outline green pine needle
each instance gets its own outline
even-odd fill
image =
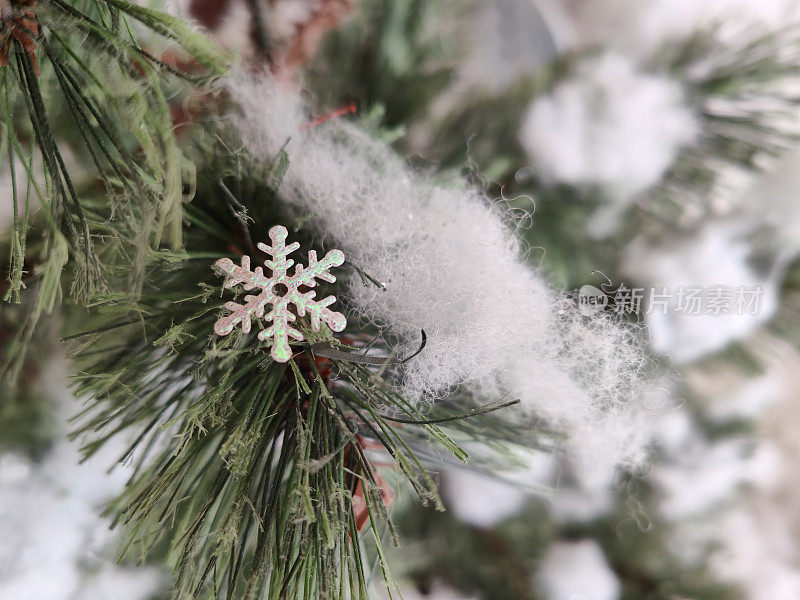
[[[4,302],[21,302],[20,292],[28,286],[39,296],[29,325],[33,326],[42,312],[53,311],[62,296],[62,272],[70,262],[71,296],[85,302],[108,289],[107,278],[113,279],[123,253],[129,264],[126,289],[134,295],[140,292],[149,255],[164,246],[176,251],[182,247],[181,231],[184,175],[190,172],[175,139],[163,75],[166,71],[194,84],[205,84],[225,70],[229,56],[180,19],[119,0],[41,0],[34,8],[19,6],[11,0],[11,11],[33,11],[40,32],[31,38],[37,49],[29,53],[16,38],[8,37],[8,64],[0,67],[0,157],[9,167],[12,183],[13,226]],[[158,36],[174,41],[207,70],[200,78],[184,75],[145,51],[128,21],[134,19]],[[41,199],[40,218],[46,226],[36,234],[45,236],[44,254],[34,259],[27,250],[31,224],[31,196]],[[106,195],[90,201],[82,190],[99,178]],[[76,151],[77,162],[65,159],[66,148]],[[5,28],[18,26],[10,19]]]
[[[314,355],[314,345],[341,346],[328,330],[313,332],[303,317],[297,321],[308,341],[295,345],[296,355],[286,364],[275,363],[255,330],[245,335],[239,328],[224,338],[212,333],[223,303],[221,281],[211,268],[216,258],[247,252],[258,261],[254,244],[275,224],[297,225],[294,236],[307,248],[318,246],[313,233],[276,192],[276,175],[285,156],[276,157],[277,165],[260,165],[245,154],[230,151],[219,135],[198,142],[197,192],[194,201],[186,207],[185,254],[151,254],[141,294],[137,297],[115,292],[102,297],[70,326],[77,394],[89,399],[76,435],[86,436],[85,451],[90,456],[110,437],[126,433],[131,444],[119,461],[132,461],[136,468],[126,492],[113,509],[119,523],[126,525],[128,540],[123,552],[147,551],[164,541],[168,547],[168,561],[177,574],[175,598],[304,598],[366,599],[374,560],[390,590],[394,588],[382,548],[386,531],[395,539],[383,470],[405,480],[424,503],[443,509],[429,466],[434,446],[461,463],[469,457],[452,436],[468,441],[488,435],[469,421],[492,418],[490,411],[508,403],[479,408],[462,396],[463,403],[447,405],[428,415],[398,392],[390,365],[368,365],[349,360],[343,348],[332,358]],[[505,424],[487,430],[498,444],[526,427]],[[356,271],[344,269],[327,291],[342,294]],[[354,340],[375,338],[375,332],[352,324],[345,335]]]

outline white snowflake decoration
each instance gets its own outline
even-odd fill
[[[239,266],[226,257],[217,261],[215,267],[224,272],[227,277],[223,287],[230,288],[243,282],[245,291],[257,288],[261,290],[259,294],[245,296],[245,305],[227,301],[224,307],[232,312],[215,323],[214,330],[219,335],[227,335],[240,323],[244,334],[251,330],[251,320],[254,315],[258,318],[264,317],[266,304],[273,306],[264,319],[273,323],[258,333],[258,338],[263,341],[273,337],[271,354],[276,362],[286,363],[292,356],[288,338],[300,341],[304,340],[304,335],[289,324],[297,319],[290,309],[290,305],[294,306],[298,316],[310,315],[312,329],[319,332],[320,322],[325,322],[332,331],[340,332],[347,326],[345,315],[326,308],[337,300],[333,295],[318,301],[314,299],[316,294],[314,290],[303,293],[299,291],[300,286],[312,287],[316,285],[316,278],[332,283],[337,279],[329,272],[330,268],[344,264],[344,254],[336,249],[329,251],[321,261],[317,261],[316,251],[311,250],[308,254],[308,267],[297,264],[293,275],[287,274],[294,261],[287,256],[299,248],[300,244],[296,242],[286,246],[287,229],[279,224],[268,231],[273,246],[257,243],[258,248],[273,257],[263,263],[271,270],[271,277],[264,276],[262,266],[250,271],[250,257],[244,255]]]

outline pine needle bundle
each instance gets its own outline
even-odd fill
[[[165,243],[176,250],[181,244],[181,212],[185,161],[177,145],[161,75],[167,71],[195,85],[221,73],[227,56],[180,19],[120,0],[87,1],[79,0],[4,0],[0,46],[0,155],[12,181],[13,229],[4,301],[20,302],[24,287],[35,287],[37,299],[30,316],[31,328],[42,314],[50,312],[61,299],[61,273],[67,262],[73,262],[72,295],[85,300],[106,288],[105,271],[110,261],[98,249],[99,237],[107,248],[107,238],[136,238],[127,285],[134,294],[141,285],[146,252]],[[183,47],[203,71],[201,76],[188,76],[147,52],[140,43],[137,28]],[[100,180],[105,190],[104,219],[93,220],[80,180],[83,173]],[[27,237],[36,205],[42,204],[44,242],[32,258]]]
[[[123,293],[110,293],[70,326],[77,394],[89,398],[78,435],[86,435],[85,451],[91,455],[111,436],[128,432],[132,441],[123,461],[134,460],[136,467],[127,491],[113,510],[129,530],[128,548],[142,546],[143,552],[167,538],[170,562],[177,572],[176,598],[366,598],[373,559],[379,562],[388,587],[391,581],[381,545],[390,529],[389,506],[392,493],[387,477],[405,479],[424,503],[443,508],[425,461],[437,448],[460,462],[468,457],[451,436],[483,440],[488,434],[463,417],[479,415],[515,402],[499,402],[480,409],[467,402],[443,404],[427,415],[397,391],[392,373],[398,362],[370,328],[353,324],[336,339],[326,327],[315,333],[301,315],[296,322],[307,340],[293,344],[294,356],[285,364],[275,361],[255,333],[236,329],[224,338],[211,333],[219,314],[221,282],[210,266],[219,258],[248,254],[259,257],[253,243],[277,222],[290,225],[291,236],[306,248],[319,247],[314,231],[305,228],[303,215],[291,215],[275,189],[287,165],[284,153],[265,166],[217,139],[203,142],[194,201],[186,207],[185,251],[152,253],[141,296],[134,299]],[[361,278],[365,285],[375,285],[366,274],[345,266],[338,282],[325,287],[334,292],[350,277]],[[506,435],[523,437],[522,424]]]

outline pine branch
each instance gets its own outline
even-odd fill
[[[41,314],[52,311],[61,298],[61,274],[68,261],[74,263],[71,294],[85,302],[106,289],[106,278],[120,249],[109,247],[105,239],[134,240],[127,290],[134,294],[140,291],[147,255],[165,242],[173,249],[181,247],[182,157],[174,138],[170,110],[163,92],[162,70],[182,74],[149,54],[141,46],[127,20],[134,18],[156,34],[177,42],[212,76],[221,74],[228,57],[180,19],[118,0],[87,1],[79,0],[11,0],[0,55],[0,98],[2,102],[3,145],[12,178],[13,230],[8,274],[9,288],[2,299],[19,303],[21,290],[41,273],[42,285],[33,286],[39,297],[29,325],[34,327]],[[67,164],[61,152],[71,131],[77,132],[78,165],[84,157],[105,187],[107,198],[97,206],[89,207],[76,182],[85,173]],[[42,201],[48,241],[41,259],[44,269],[25,269],[30,220],[30,197],[34,191]],[[24,147],[35,148],[41,159],[42,175],[37,174],[37,164]],[[18,166],[23,166],[28,185],[20,186]],[[210,78],[184,76],[197,84]],[[99,235],[104,237],[102,253],[97,249]],[[46,184],[43,190],[36,184],[43,174]],[[27,118],[21,118],[20,109],[27,111]],[[0,373],[8,381],[9,371]]]
[[[220,282],[211,268],[216,258],[230,254],[275,223],[291,223],[293,219],[267,176],[273,165],[260,166],[245,155],[229,152],[222,143],[200,145],[197,197],[187,207],[186,254],[152,257],[141,296],[111,294],[78,319],[81,327],[71,333],[77,395],[91,399],[78,419],[86,453],[93,454],[109,437],[127,433],[132,442],[120,461],[134,460],[135,470],[126,493],[114,507],[118,522],[128,527],[127,553],[135,547],[151,548],[163,540],[169,545],[168,559],[177,576],[175,598],[367,598],[372,557],[377,561],[389,588],[393,587],[383,551],[383,529],[394,530],[389,516],[391,492],[383,471],[405,479],[424,503],[443,509],[426,458],[432,443],[460,462],[468,458],[450,432],[469,440],[469,428],[455,425],[490,416],[477,409],[469,419],[463,414],[470,406],[443,406],[432,419],[398,391],[392,369],[315,355],[314,347],[340,345],[325,326],[317,333],[305,317],[296,320],[307,342],[293,345],[294,355],[286,364],[275,362],[254,328],[246,333],[239,327],[223,338],[211,333],[221,313]],[[344,335],[347,344],[375,333],[352,325]],[[304,247],[314,247],[314,233],[302,228],[296,231]],[[250,217],[243,221],[229,210],[230,196]],[[342,293],[348,277],[320,285]]]

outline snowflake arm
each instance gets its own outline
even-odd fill
[[[260,289],[258,294],[245,296],[245,305],[227,301],[225,307],[231,313],[215,322],[214,330],[219,335],[228,335],[239,323],[244,333],[250,332],[252,317],[263,318],[272,325],[259,332],[258,338],[263,341],[273,339],[271,355],[278,362],[287,362],[292,355],[289,343],[290,338],[301,342],[304,338],[302,333],[290,325],[297,320],[291,309],[293,305],[298,316],[310,315],[312,329],[317,332],[323,322],[333,331],[342,331],[346,326],[346,316],[327,308],[336,301],[335,296],[329,296],[321,300],[315,300],[316,291],[300,292],[300,286],[315,287],[317,278],[331,283],[337,280],[329,270],[344,263],[344,254],[338,250],[330,250],[323,259],[318,261],[316,251],[308,251],[308,267],[297,264],[293,274],[289,276],[289,269],[296,263],[287,256],[299,248],[297,241],[286,246],[287,230],[281,226],[274,226],[268,232],[273,245],[259,243],[258,248],[272,257],[264,263],[271,271],[270,277],[265,276],[261,267],[250,270],[250,258],[243,255],[240,267],[228,258],[219,259],[214,266],[226,276],[224,287],[229,288],[242,284],[245,290]],[[265,314],[267,304],[271,306],[271,310]]]

